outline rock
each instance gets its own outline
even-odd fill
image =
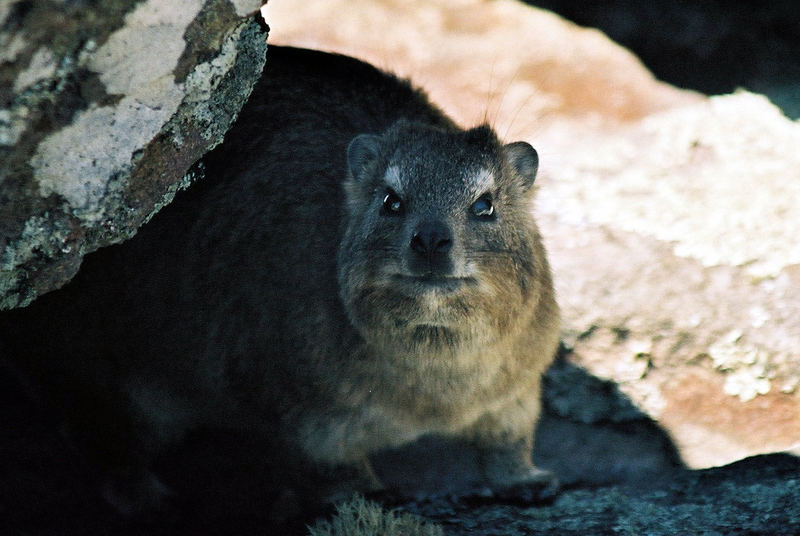
[[[439,498],[408,503],[401,506],[399,512],[420,515],[439,524],[446,536],[479,534],[514,535],[587,535],[646,534],[654,536],[671,536],[677,534],[752,534],[756,535],[795,534],[800,530],[800,503],[797,499],[800,493],[800,459],[785,453],[759,456],[723,467],[679,473],[669,482],[656,490],[627,486],[608,486],[563,491],[551,504],[528,507],[509,505],[470,505]]]
[[[635,2],[620,0],[590,4],[577,0],[529,0],[528,3],[554,11],[582,25],[598,28],[636,54],[660,79],[680,87],[691,88],[710,94],[726,94],[741,88],[766,95],[792,119],[800,118],[800,66],[796,60],[800,55],[800,11],[794,3],[786,0],[767,4],[752,0],[741,2],[675,2],[667,1]]]
[[[796,237],[800,231],[800,153],[800,127],[761,96],[745,92],[709,98],[656,81],[634,56],[595,30],[577,27],[550,13],[508,1],[349,2],[310,3],[302,9],[277,2],[265,8],[275,42],[340,51],[397,70],[428,90],[433,100],[466,125],[489,119],[508,140],[525,139],[538,148],[541,158],[540,190],[536,209],[551,258],[564,319],[564,341],[572,350],[568,362],[612,383],[674,439],[683,461],[694,468],[722,465],[750,455],[785,450],[800,443],[800,354],[796,349],[800,332],[800,254]],[[562,416],[584,426],[616,419],[613,413],[579,412]],[[557,458],[549,460],[553,467],[564,467]],[[675,62],[667,46],[665,62]],[[372,24],[377,20],[392,20],[390,25]],[[571,408],[586,402],[578,396]]]
[[[0,310],[25,305],[40,294],[62,286],[76,273],[84,254],[129,237],[191,179],[185,176],[190,165],[221,140],[261,72],[265,54],[265,29],[255,14],[262,3],[255,0],[182,0],[178,2],[118,0],[89,8],[85,3],[17,0],[0,5],[0,217]]]
[[[465,127],[488,121],[508,138],[529,137],[554,121],[561,125],[566,120],[593,125],[635,120],[653,112],[700,100],[700,95],[675,89],[654,79],[637,58],[596,30],[580,28],[549,12],[524,6],[512,0],[485,2],[474,0],[398,2],[358,0],[346,1],[304,3],[302,9],[289,2],[273,2],[264,8],[265,17],[271,28],[271,42],[335,51],[361,58],[411,79],[426,90],[433,100]],[[374,23],[379,20],[392,21],[386,25]],[[328,24],[332,17],[336,18],[337,24]]]
[[[591,131],[552,141],[571,153],[540,194],[539,214],[550,248],[567,329],[564,337],[574,349],[573,361],[600,377],[616,381],[625,394],[670,432],[687,464],[695,468],[719,465],[753,454],[783,450],[800,443],[800,356],[796,347],[800,324],[800,251],[794,238],[800,230],[800,190],[798,184],[800,125],[787,120],[765,98],[745,92],[656,114],[615,131],[613,136]]]

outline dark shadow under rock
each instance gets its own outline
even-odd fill
[[[658,485],[684,467],[679,454],[668,433],[632,403],[613,382],[598,379],[583,369],[569,362],[565,350],[545,374],[543,386],[543,413],[538,426],[533,457],[535,464],[557,474],[563,485],[628,484],[649,487]]]

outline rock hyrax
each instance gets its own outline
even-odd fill
[[[35,377],[65,414],[72,436],[106,472],[105,497],[124,510],[154,499],[162,486],[151,470],[155,458],[195,428],[237,430],[263,439],[262,455],[278,481],[327,498],[381,486],[369,465],[370,454],[434,433],[473,445],[479,455],[480,485],[497,490],[543,481],[529,458],[540,402],[540,377],[555,353],[560,323],[545,251],[531,212],[538,157],[527,142],[503,144],[487,125],[463,131],[408,83],[349,57],[270,45],[265,73],[224,142],[204,159],[205,177],[183,192],[127,242],[89,255],[72,283],[3,318],[0,333],[17,366]]]

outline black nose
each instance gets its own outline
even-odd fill
[[[421,256],[430,260],[435,255],[447,253],[452,248],[452,236],[449,228],[441,222],[427,222],[421,226],[413,235],[411,240],[410,247]]]

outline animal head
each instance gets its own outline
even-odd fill
[[[483,126],[465,131],[441,128],[400,120],[381,135],[363,134],[354,137],[347,150],[348,174],[346,184],[345,232],[338,255],[340,293],[353,323],[366,339],[400,339],[407,344],[456,345],[498,336],[509,330],[534,297],[537,271],[546,270],[537,230],[531,213],[533,188],[538,166],[537,152],[525,141],[502,145],[490,128]]]

